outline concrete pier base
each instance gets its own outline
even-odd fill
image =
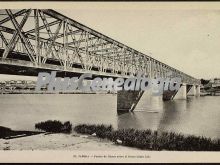
[[[196,86],[196,96],[200,96],[200,86],[198,86],[200,85]]]
[[[190,86],[184,83],[183,83],[179,89],[178,91],[170,91],[168,90],[163,92],[163,95],[159,97],[158,96],[156,97],[152,95],[152,91],[151,90],[143,91],[129,91],[121,90],[123,91],[118,91],[117,96],[117,110],[119,111],[123,111],[127,112],[137,110],[148,109],[152,109],[150,108],[154,107],[154,103],[153,99],[155,100],[157,99],[162,100],[162,97],[164,101],[174,99],[187,99],[187,90],[189,91],[188,94],[191,95],[199,96],[200,94],[200,86],[194,86],[196,85],[191,86],[190,84]],[[155,103],[155,105],[159,105],[157,104]]]
[[[173,99],[173,98],[177,92],[178,91],[173,91],[167,90],[163,92],[163,98],[162,96],[163,100],[163,101],[167,101]]]
[[[152,91],[149,89],[150,90],[146,90],[143,94],[136,106],[134,110],[135,111],[154,111],[159,109],[163,106],[162,101],[162,95],[156,96],[158,95],[153,95]]]
[[[117,110],[122,112],[137,111],[144,111],[149,110],[147,111],[152,111],[156,110],[161,109],[162,105],[162,95],[158,96],[155,96],[153,95],[151,90],[148,90],[144,91],[118,91],[117,98]]]
[[[186,99],[187,98],[187,94],[186,90],[187,92],[186,88],[186,84],[183,83],[180,88],[176,94],[173,98],[174,99]]]
[[[190,96],[195,96],[196,94],[196,87],[197,86],[193,85],[192,86],[188,93],[186,94]]]
[[[128,91],[122,90],[117,92],[117,111],[123,111],[127,112],[132,111],[134,110],[136,106],[144,92],[145,91]]]

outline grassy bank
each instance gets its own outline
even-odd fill
[[[35,126],[36,129],[48,132],[59,133],[70,133],[72,130],[72,124],[68,121],[67,121],[63,123],[61,121],[55,120],[47,120],[49,121],[39,122],[41,123],[36,123]]]
[[[100,138],[105,138],[110,140],[116,143],[126,146],[134,147],[146,150],[164,150],[187,151],[220,151],[220,139],[212,140],[212,139],[199,136],[192,136],[194,135],[186,136],[184,135],[171,132],[166,132],[158,133],[157,131],[147,130],[124,129],[120,130],[113,130],[112,126],[98,125],[92,125],[83,124],[75,126],[74,130],[78,133],[84,134],[95,135]]]
[[[4,139],[10,139],[22,137],[36,135],[36,134],[40,134],[42,132],[27,131],[17,131],[11,130],[11,129],[6,127],[0,126],[0,140],[1,138]]]

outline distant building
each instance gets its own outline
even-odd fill
[[[34,90],[36,85],[36,82],[28,80],[11,80],[7,81],[1,81],[0,84],[0,91],[7,91],[22,90]]]
[[[219,84],[220,84],[220,78],[215,78],[214,81],[214,83]]]
[[[213,78],[215,79],[211,79],[209,83],[210,86],[211,84],[211,87],[220,87],[220,78]]]

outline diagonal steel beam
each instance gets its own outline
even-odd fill
[[[3,26],[0,25],[0,31],[1,31],[8,33],[13,34],[17,31],[16,30]],[[31,34],[24,34],[26,38],[27,37],[28,39],[35,40],[36,38],[36,36]],[[39,38],[41,42],[48,43],[48,40],[45,38],[39,37],[41,38]],[[63,44],[58,42],[55,42],[54,45],[56,46],[63,47]],[[77,49],[74,47],[68,46],[68,49],[74,51]]]
[[[35,57],[33,56],[35,56],[33,48],[31,44],[27,38],[25,38],[24,34],[21,32],[23,32],[22,29],[16,20],[11,11],[11,10],[6,9],[6,11],[10,18],[18,34],[18,35],[23,43],[25,47],[28,52],[28,56],[29,56],[31,61],[35,63],[36,61]],[[29,10],[29,15],[31,11],[32,10]]]
[[[6,46],[7,47],[8,47],[8,43],[4,36],[2,32],[0,30],[0,36],[5,44]]]
[[[16,31],[15,30],[7,27],[3,26],[0,25],[0,31],[1,31],[12,34]]]
[[[46,40],[52,41],[51,42],[51,43],[49,47],[47,52],[46,53],[46,57],[49,55],[52,49],[52,47],[54,48],[56,57],[58,58],[56,59],[60,59],[60,63],[63,64],[62,59],[61,60],[58,54],[58,51],[54,44],[56,39],[55,37],[54,36],[56,36],[57,37],[58,34],[62,24],[62,22],[61,20],[57,28],[55,33],[53,37],[52,33],[49,26],[48,27],[48,23],[44,14],[45,13],[40,12],[40,11],[39,9],[39,14],[43,22],[44,26],[45,26],[47,31],[50,38]],[[45,58],[44,57],[43,63],[45,63],[47,59]]]
[[[48,49],[46,53],[46,57],[47,56],[51,53],[52,49],[52,47],[54,47],[55,40],[57,39],[57,36],[61,28],[62,24],[62,22],[60,22],[58,26],[54,35],[54,36],[51,37],[53,38],[50,38],[51,43],[49,44]],[[57,51],[56,49],[55,51]]]
[[[47,24],[47,26],[53,26],[61,22],[59,21],[61,20],[57,20],[55,21],[54,21],[50,23]],[[46,28],[46,26],[44,25],[40,26],[39,26],[38,30],[41,30]],[[35,31],[35,29],[32,29],[25,32],[26,33],[34,33]]]
[[[113,44],[111,43],[107,41],[108,42],[102,43],[98,43],[93,45],[89,45],[88,48],[97,48],[103,45],[106,45]],[[81,47],[78,49],[84,49],[86,47]]]
[[[19,38],[18,33],[19,33],[16,29],[13,33],[13,35],[9,43],[8,48],[7,46],[3,54],[3,58],[6,58],[8,56],[9,52],[13,50],[15,46],[18,41]],[[24,17],[23,18],[20,24],[20,28],[24,28],[23,27],[27,20],[29,15],[30,15],[31,11],[32,10],[28,10]],[[3,28],[2,30],[6,30],[7,32],[8,28],[6,29],[7,28]]]
[[[91,52],[100,52],[113,53],[115,50],[116,49],[111,47],[109,48],[101,49],[90,51]],[[118,47],[118,49],[119,49],[119,48]]]
[[[39,26],[39,18],[38,11],[36,8],[34,11],[35,28],[35,45],[36,59],[37,63],[39,64],[41,63],[40,48],[40,41]]]
[[[79,48],[79,44],[76,43],[75,35],[74,37],[71,33],[71,38],[76,49],[75,48],[75,53],[76,53],[81,63],[82,68],[84,68],[84,61],[80,53],[78,52],[80,52]],[[67,28],[69,31],[73,31],[72,28],[72,27],[67,26]],[[80,38],[81,40],[82,34],[82,30],[81,33]],[[69,45],[68,43],[67,45]]]
[[[19,16],[27,12],[27,9],[24,9],[17,12],[18,13],[13,14],[15,18],[16,17]],[[10,17],[6,17],[6,18],[0,21],[0,25],[6,22],[10,21]]]
[[[70,35],[77,34],[83,31],[81,30],[74,30],[76,31],[71,31],[66,34],[66,35]],[[64,37],[64,34],[61,34],[57,36],[57,39],[60,38]]]

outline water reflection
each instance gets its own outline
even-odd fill
[[[163,103],[163,105],[164,109],[163,114],[159,123],[158,131],[164,131],[168,130],[170,131],[174,131],[174,125],[177,125],[182,122],[185,122],[187,108],[187,101],[185,100],[170,100],[172,101],[167,101]]]
[[[157,113],[149,113],[148,109],[146,109],[142,112],[134,112],[134,114],[126,114],[119,116],[119,128],[133,127],[139,129],[145,129],[149,128],[154,130],[163,131],[171,131],[180,133],[200,136],[204,136],[214,138],[220,138],[220,97],[190,97],[186,100],[174,100],[163,102],[162,99],[159,105],[153,105],[159,107],[160,111]],[[131,120],[134,118],[129,116],[135,116],[135,120]]]
[[[154,96],[149,100],[145,102],[145,104],[140,105],[144,108],[141,109],[141,111],[135,111],[131,113],[126,113],[119,116],[118,121],[118,126],[120,129],[127,128],[144,129],[148,129],[157,130],[159,126],[160,121],[163,113],[163,106],[162,97],[160,96]]]

